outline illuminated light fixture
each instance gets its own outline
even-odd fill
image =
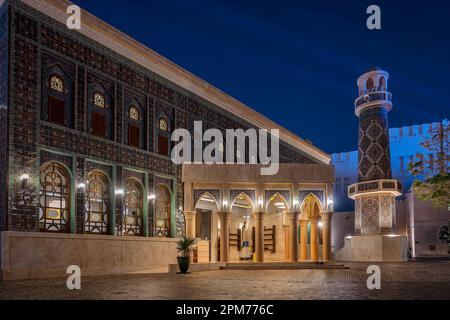
[[[299,201],[296,199],[294,199],[293,204],[294,208],[295,208],[299,205]]]
[[[76,186],[80,189],[85,189],[86,188],[86,184],[84,183],[80,183]]]
[[[29,175],[25,173],[26,174],[22,174],[19,178],[19,181],[25,181],[30,179]]]
[[[201,199],[200,197],[200,201],[212,203],[216,202],[212,199],[202,197]]]
[[[124,190],[122,189],[117,189],[115,192],[116,195],[123,195],[124,194]]]
[[[278,202],[274,204],[274,206],[281,207],[283,207],[284,206],[285,208],[285,203],[281,202]]]
[[[156,198],[157,197],[153,194],[151,194],[148,196],[148,200],[155,200]]]
[[[328,200],[329,205],[333,205],[333,200],[331,199]]]
[[[323,227],[323,222],[320,221],[318,224],[319,227]]]
[[[263,201],[261,197],[258,202],[259,205],[262,209],[263,203]]]
[[[385,235],[390,238],[394,238],[399,237],[399,235],[393,234],[388,234],[390,235]]]
[[[352,236],[348,236],[344,239],[349,240],[350,240],[354,237]]]
[[[228,204],[228,201],[227,200],[223,200],[223,207],[226,208],[227,208]]]

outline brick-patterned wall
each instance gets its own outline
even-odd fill
[[[251,128],[251,124],[228,113],[197,96],[156,75],[124,57],[57,22],[17,0],[11,0],[13,22],[11,31],[12,43],[12,62],[13,68],[11,93],[13,102],[10,114],[10,141],[9,170],[10,176],[15,176],[24,170],[35,173],[37,179],[39,160],[37,156],[37,148],[43,148],[57,151],[76,157],[74,177],[84,176],[87,158],[105,162],[116,166],[116,188],[123,188],[123,175],[128,167],[150,173],[148,184],[155,180],[154,175],[161,174],[172,177],[177,184],[176,209],[183,205],[183,187],[181,181],[181,168],[177,168],[169,158],[154,154],[155,148],[155,115],[162,111],[169,116],[174,128],[193,128],[193,121],[204,121],[204,128],[235,129],[240,128],[244,129]],[[69,79],[73,79],[73,115],[72,129],[56,126],[41,120],[41,107],[44,103],[41,98],[42,80],[43,70],[55,65],[66,73]],[[88,101],[86,95],[92,82],[99,82],[112,94],[112,121],[113,125],[111,139],[102,139],[91,136],[87,127]],[[145,144],[141,150],[124,145],[125,123],[125,103],[134,96],[138,97],[146,109],[145,134]],[[8,211],[11,217],[9,226],[10,230],[36,230],[36,209],[30,208],[29,212]],[[280,146],[281,162],[287,163],[298,162],[309,163],[314,162],[310,158],[282,142]],[[77,190],[76,206],[77,210],[77,225],[81,225],[84,195]],[[116,202],[116,233],[120,234],[121,226],[122,198],[118,196]],[[177,212],[176,219],[178,236],[183,232],[183,217]],[[153,219],[149,218],[149,231],[153,230]],[[82,227],[78,226],[77,232],[82,232]],[[153,209],[148,211],[153,215]]]
[[[7,117],[8,99],[8,69],[9,65],[8,60],[8,38],[8,25],[9,21],[8,16],[8,8],[4,3],[0,10],[0,187],[0,231],[4,230],[6,225],[7,197],[7,153],[8,121]]]

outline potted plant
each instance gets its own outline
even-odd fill
[[[179,240],[177,246],[177,250],[180,254],[177,258],[179,269],[181,274],[185,274],[188,272],[190,264],[190,254],[193,248],[193,247],[197,241],[193,238],[183,237],[183,238]]]

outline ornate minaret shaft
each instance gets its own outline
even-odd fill
[[[390,156],[388,113],[392,108],[392,95],[387,91],[389,76],[387,72],[377,68],[371,68],[358,79],[359,96],[355,103],[355,112],[359,120],[359,143],[358,183],[349,187],[349,197],[355,200],[355,235],[377,235],[393,233],[395,225],[395,198],[401,194],[401,184],[396,180],[392,180]]]

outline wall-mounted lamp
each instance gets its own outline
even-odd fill
[[[227,200],[223,200],[223,210],[226,210],[228,206],[228,201]]]
[[[323,222],[321,221],[318,222],[318,227],[321,228],[323,227]]]
[[[293,207],[294,211],[298,210],[299,202],[297,199],[294,199],[293,202]]]
[[[79,183],[77,186],[78,189],[85,189],[86,188],[86,184],[84,183]]]
[[[262,198],[259,198],[258,205],[260,210],[261,209],[262,211],[263,207],[263,202]]]
[[[123,195],[124,194],[124,190],[122,189],[118,189],[115,191],[115,195]]]
[[[151,194],[148,196],[148,200],[151,201],[155,200],[156,198],[157,197],[153,194]]]
[[[22,181],[26,181],[30,179],[30,176],[29,175],[25,173],[26,174],[22,174],[19,178],[19,181],[24,182]]]
[[[333,203],[334,203],[332,199],[328,199],[328,210],[332,210],[333,208]]]

